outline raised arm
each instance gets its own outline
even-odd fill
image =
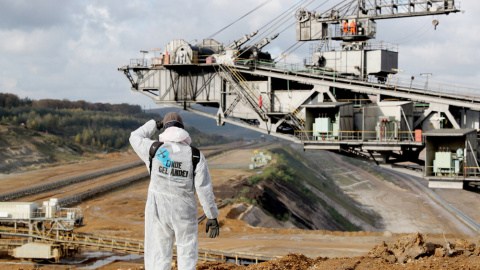
[[[157,129],[157,125],[155,120],[150,120],[139,128],[131,133],[129,140],[132,147],[137,154],[145,163],[148,167],[149,161],[149,149],[154,141],[149,138],[154,134]]]

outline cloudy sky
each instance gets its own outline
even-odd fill
[[[34,99],[50,98],[102,102],[139,104],[148,108],[155,108],[155,104],[145,96],[132,92],[127,79],[116,69],[128,64],[131,58],[141,58],[140,50],[150,50],[154,48],[163,48],[172,39],[181,39],[194,43],[213,34],[266,0],[206,0],[202,1],[184,0],[169,1],[139,0],[109,0],[99,1],[77,0],[0,0],[0,91]],[[399,44],[399,68],[405,70],[404,76],[417,76],[421,73],[434,73],[430,80],[479,88],[480,70],[477,65],[480,60],[480,25],[477,18],[480,7],[480,1],[462,1],[461,9],[466,11],[446,16],[413,18],[377,21],[378,32],[377,39]],[[272,0],[263,7],[214,37],[219,41],[227,44],[243,35],[258,29],[295,4],[298,0]],[[275,57],[295,43],[295,31],[292,26],[265,48]],[[288,62],[298,61],[308,55],[308,44],[287,58]],[[326,2],[318,11],[322,11],[336,4],[338,0],[315,0],[308,8],[314,8]],[[435,31],[432,25],[433,18],[441,22]],[[289,18],[288,24],[294,23],[293,13]]]

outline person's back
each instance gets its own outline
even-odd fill
[[[149,187],[149,191],[153,191],[159,193],[176,196],[183,199],[188,198],[188,200],[196,203],[193,177],[192,151],[190,146],[184,142],[165,141],[157,151],[152,161],[152,173],[151,178],[160,179],[162,181],[151,181]]]
[[[161,145],[152,161],[151,181],[149,186],[148,195],[145,211],[145,263],[146,269],[171,269],[173,238],[175,236],[177,248],[178,269],[195,269],[198,256],[197,234],[198,230],[197,216],[198,208],[195,193],[196,189],[201,204],[208,219],[207,230],[212,229],[210,236],[215,238],[218,234],[218,223],[216,219],[219,213],[215,204],[210,176],[204,156],[200,152],[200,160],[193,172],[192,149],[189,144],[191,140],[188,133],[183,128],[183,122],[178,114],[169,113],[164,118],[165,131],[160,135]],[[152,120],[132,133],[129,141],[136,152],[149,167],[149,151],[154,141],[149,139],[157,128],[156,122]],[[173,121],[168,121],[171,117]]]

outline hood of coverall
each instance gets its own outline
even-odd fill
[[[159,136],[159,141],[164,142],[182,142],[182,141],[188,144],[192,143],[191,142],[191,139],[187,131],[186,131],[182,128],[175,126],[171,126],[166,128],[164,132]],[[164,117],[162,121],[163,123],[164,128],[168,122],[179,122],[183,127],[183,121],[181,117],[177,113],[173,112],[168,112]]]
[[[182,142],[182,141],[190,145],[191,141],[191,139],[188,132],[181,128],[180,128],[174,126],[167,128],[164,132],[159,135],[159,141],[162,142]]]

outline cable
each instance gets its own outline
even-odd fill
[[[210,39],[214,37],[216,35],[223,31],[235,23],[239,21],[255,11],[259,9],[265,5],[269,2],[273,1],[271,0],[267,0],[265,1],[253,9],[242,16],[236,20],[218,31],[211,35],[206,38],[206,39]]]
[[[281,31],[279,32],[282,33],[292,26],[296,24],[296,22],[293,23],[289,25]],[[330,1],[331,0],[327,0],[320,5],[313,9],[314,10],[315,10],[319,8],[326,3]],[[322,15],[324,14],[328,11],[326,11],[324,12],[319,14]]]
[[[410,37],[396,43],[402,44],[400,43],[405,43],[413,41],[423,36],[423,35],[429,31],[430,31],[430,28],[426,28],[424,31],[419,34],[414,36],[412,34]]]
[[[408,40],[414,36],[416,36],[417,33],[423,30],[428,26],[430,21],[426,21],[423,26],[419,27],[413,32],[403,37],[395,39],[391,42],[398,43],[399,43],[405,40]],[[424,33],[423,31],[422,34]]]
[[[298,41],[295,43],[286,50],[281,54],[274,59],[275,62],[278,62],[277,58],[278,58],[283,54],[289,54],[293,52],[299,48],[307,42],[305,41]],[[330,9],[322,13],[320,13],[320,16],[325,14],[329,12],[348,0],[344,0],[336,5]],[[316,9],[320,8],[322,6],[328,2],[330,1],[328,0],[327,0],[315,8]],[[294,23],[290,25],[280,32],[286,31],[289,27],[290,27],[294,25],[296,23]],[[339,9],[343,9],[346,5],[342,7]]]
[[[307,42],[305,41],[298,41],[288,48],[278,56],[274,59],[275,64],[278,61],[282,59],[276,60],[283,54],[289,54],[293,52],[299,48]],[[325,14],[329,12],[334,9],[341,4],[347,1],[348,0],[344,0],[330,9],[324,12],[320,13],[320,16]],[[296,24],[296,21],[288,26],[279,33],[281,33],[285,31],[292,26]],[[331,0],[327,0],[325,1],[314,9],[315,10],[319,8]]]
[[[274,24],[264,31],[263,30],[262,34],[250,40],[245,46],[246,49],[242,50],[242,53],[249,49],[253,47],[253,45],[260,41],[260,40],[269,36],[277,27],[272,30],[270,30],[278,24],[282,25],[287,22],[280,22],[287,18],[287,16],[290,16],[290,12],[291,10],[296,8],[304,3],[304,2],[309,1],[315,1],[313,0],[303,0],[293,5],[275,18],[263,26],[258,30],[260,30],[271,24],[278,19],[278,22],[274,23]]]
[[[304,2],[308,0],[303,0],[299,2],[298,3],[293,5],[285,11],[283,12],[279,15],[263,26],[259,29],[258,29],[259,31],[279,18],[279,17],[284,16],[284,14],[295,8],[297,6],[301,5],[303,1]]]
[[[276,18],[282,17],[279,21],[275,23],[262,33],[262,35],[257,35],[260,36],[260,40],[270,35],[279,28],[283,25],[288,22],[291,15],[289,12],[291,9],[295,8],[300,5],[304,4],[304,2],[310,1],[304,5],[306,7],[312,4],[315,0],[302,0],[302,1],[294,5],[288,9]],[[246,46],[245,47],[239,55],[240,55],[245,52],[252,48],[258,42],[259,42],[257,37],[257,40],[251,40],[249,44],[253,44],[249,46],[248,45]],[[283,33],[282,32],[284,31],[296,23],[293,23],[277,34]],[[322,3],[319,7],[321,6],[331,0],[326,0],[326,1]],[[272,20],[272,21],[267,24],[267,25],[271,23],[276,20]]]
[[[349,2],[351,0],[344,0],[328,10],[322,13],[320,13],[320,16],[330,12],[335,9],[342,4],[346,2],[347,2],[346,4],[340,7],[339,7],[337,11],[343,11],[343,15],[339,16],[341,17],[345,17],[348,12],[349,12],[351,8],[353,3],[357,1],[356,0]],[[306,41],[297,41],[296,43],[291,46],[285,51],[281,54],[283,54],[287,53],[290,54],[298,49],[306,43]],[[315,9],[317,9],[330,0],[327,0],[320,5]],[[276,63],[280,60],[277,60],[276,59],[281,56],[277,56],[274,60],[276,60],[275,62]],[[312,40],[316,38],[316,36],[315,36],[310,39]],[[354,5],[354,9],[358,8],[357,4],[355,7]],[[321,32],[317,34],[318,35],[322,34],[321,33]],[[288,29],[284,29],[284,31],[286,30]]]

